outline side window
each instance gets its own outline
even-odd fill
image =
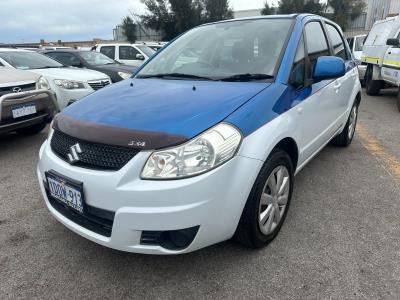
[[[311,69],[307,70],[309,78],[313,73],[313,69],[317,59],[321,56],[330,56],[330,54],[327,41],[321,26],[320,22],[311,22],[306,24],[305,28],[306,38],[306,42]]]
[[[114,59],[115,57],[115,46],[103,46],[100,48],[100,52],[105,55],[109,57],[110,58]]]
[[[134,48],[130,46],[120,46],[119,49],[119,59],[124,60],[137,60],[136,55],[139,54],[140,54],[140,52]]]
[[[76,66],[80,64],[80,62],[73,54],[61,52],[54,52],[45,54],[65,65],[70,66]]]
[[[331,40],[334,53],[334,55],[343,59],[343,60],[347,60],[348,58],[346,50],[345,45],[341,36],[341,35],[335,27],[329,24],[326,24],[327,31],[329,36]]]
[[[300,88],[304,86],[305,76],[306,64],[304,46],[304,39],[302,34],[296,52],[290,77],[290,83],[297,88]]]

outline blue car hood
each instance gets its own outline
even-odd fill
[[[55,119],[54,127],[74,137],[89,141],[127,147],[139,147],[145,149],[157,149],[172,146],[185,142],[223,120],[244,103],[269,86],[269,83],[251,82],[220,82],[150,79],[129,79],[98,91],[68,107]]]

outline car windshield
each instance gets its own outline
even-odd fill
[[[88,51],[86,52],[81,52],[79,53],[80,57],[90,65],[102,65],[113,64],[117,63],[117,62],[103,54],[98,52]]]
[[[154,77],[169,78],[168,73],[172,79],[179,73],[179,78],[183,78],[187,75],[192,78],[197,77],[204,80],[219,80],[223,79],[235,81],[246,80],[263,80],[273,75],[292,23],[292,19],[286,18],[272,18],[268,19],[258,19],[222,22],[198,27],[188,32],[167,47],[150,61],[139,73],[137,78],[149,78]]]
[[[149,57],[153,55],[155,52],[155,50],[145,45],[136,45],[137,48],[141,51],[147,56]]]
[[[0,52],[0,57],[15,68],[25,70],[35,69],[54,68],[59,68],[65,66],[58,62],[44,55],[37,53],[33,52],[13,51],[8,51],[4,52]]]
[[[355,37],[355,42],[354,51],[362,51],[363,46],[366,36],[361,36],[356,38]]]

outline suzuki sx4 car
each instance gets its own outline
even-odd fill
[[[55,117],[47,140],[40,149],[37,173],[47,207],[56,219],[74,232],[101,245],[124,251],[152,254],[176,254],[190,252],[232,238],[250,247],[257,248],[267,245],[278,233],[286,217],[292,196],[295,175],[330,141],[339,146],[348,146],[353,139],[360,100],[360,86],[356,65],[340,28],[330,21],[315,15],[283,15],[232,20],[203,25],[188,31],[159,51],[130,78],[99,91],[68,107]]]

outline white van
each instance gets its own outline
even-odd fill
[[[363,46],[365,40],[367,36],[366,34],[362,35],[357,35],[347,39],[353,56],[358,64],[358,69],[360,81],[363,83],[367,66],[367,64],[366,63],[361,61]]]
[[[367,68],[365,76],[366,93],[369,95],[378,95],[381,89],[387,86],[393,86],[400,87],[400,17],[391,17],[384,20],[378,21],[374,24],[364,44],[363,49],[362,61],[367,64]],[[398,98],[397,104],[400,112],[400,98]]]
[[[153,49],[143,44],[119,44],[113,43],[115,44],[100,44],[96,46],[95,50],[102,53],[110,58],[115,60],[121,63],[130,65],[138,67],[156,52]]]

